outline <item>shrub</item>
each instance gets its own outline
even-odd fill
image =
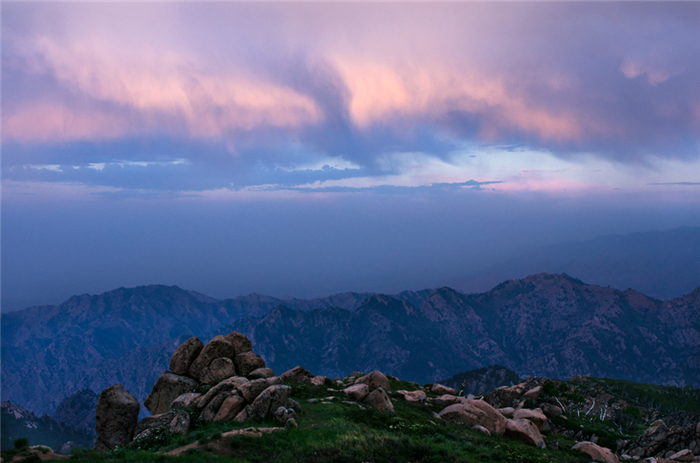
[[[14,448],[19,450],[26,449],[29,447],[29,442],[27,438],[18,438],[13,441],[13,444]]]

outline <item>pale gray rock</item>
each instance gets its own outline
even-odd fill
[[[356,384],[343,390],[344,393],[348,398],[357,402],[362,402],[369,393],[369,387],[365,384]]]
[[[544,449],[545,445],[544,440],[536,425],[532,421],[525,419],[508,419],[504,436],[514,440],[519,440],[528,444],[536,446]]]
[[[388,379],[384,374],[377,370],[374,370],[368,374],[356,379],[354,384],[367,384],[370,389],[375,389],[380,387],[385,390],[390,390],[390,383]]]
[[[213,420],[215,422],[223,421],[227,421],[232,419],[236,417],[244,407],[246,402],[244,398],[237,394],[228,397],[224,400],[219,409],[216,415]]]
[[[259,368],[255,370],[254,370],[247,375],[247,378],[253,380],[253,379],[257,379],[266,378],[264,379],[275,377],[274,372],[272,369],[268,368]]]
[[[362,402],[367,405],[371,406],[376,409],[380,411],[390,412],[394,412],[394,408],[393,404],[383,388],[381,386],[376,389],[368,394]]]

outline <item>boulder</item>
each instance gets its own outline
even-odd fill
[[[593,460],[600,461],[607,463],[618,463],[618,459],[616,455],[614,455],[612,451],[606,448],[598,446],[598,445],[591,442],[584,441],[576,444],[571,448],[580,451],[589,455]]]
[[[175,374],[168,371],[164,371],[155,383],[151,392],[144,402],[145,407],[154,415],[160,414],[169,410],[171,405],[174,400],[183,394],[193,391],[199,384],[196,380],[188,377]]]
[[[236,417],[236,421],[243,422],[249,419],[261,419],[270,413],[275,411],[281,406],[285,405],[291,394],[291,387],[284,385],[274,385],[267,388],[259,395],[252,404],[245,407]]]
[[[288,418],[285,424],[285,429],[289,430],[292,429],[297,429],[298,427],[298,425],[295,419],[296,418]]]
[[[233,360],[225,357],[220,357],[212,361],[209,366],[202,369],[201,377],[200,378],[202,383],[207,384],[214,384],[222,380],[236,375],[236,372]]]
[[[274,377],[267,378],[268,385],[270,386],[275,385],[279,385],[283,384],[283,381],[281,377],[277,376],[272,376]]]
[[[548,403],[544,403],[540,405],[540,407],[545,416],[549,418],[553,418],[559,416],[563,414],[563,410],[559,407]]]
[[[466,424],[471,426],[480,425],[486,428],[493,434],[503,435],[506,429],[507,421],[499,412],[484,401],[480,400],[467,399],[464,402],[456,403],[447,407],[439,413],[440,418],[450,421]]]
[[[343,390],[344,393],[348,398],[357,402],[362,402],[369,393],[369,387],[365,384],[356,384]]]
[[[239,395],[232,395],[225,399],[221,405],[218,411],[213,420],[215,422],[222,421],[226,421],[230,420],[234,418],[238,415],[245,405],[245,399]]]
[[[536,400],[538,399],[542,391],[542,387],[540,386],[536,386],[523,394],[523,398],[527,399]]]
[[[354,384],[367,384],[370,389],[375,389],[380,387],[385,390],[390,390],[390,384],[388,378],[384,374],[377,370],[374,370],[368,374],[356,379]]]
[[[446,394],[439,397],[426,399],[428,403],[429,403],[438,407],[443,408],[458,402],[462,402],[464,399],[457,396]]]
[[[182,410],[176,413],[176,414],[170,423],[169,426],[170,431],[181,435],[185,435],[188,433],[190,426],[190,418],[189,414],[185,411]]]
[[[306,382],[313,378],[313,374],[309,371],[300,366],[297,366],[281,374],[280,377],[283,381],[289,381],[289,380],[302,382]]]
[[[251,351],[247,351],[236,355],[234,360],[237,373],[242,376],[246,376],[251,373],[251,372],[261,368],[265,368],[265,363],[263,359],[257,354]]]
[[[235,395],[238,395],[238,391],[231,391],[224,391],[217,394],[206,406],[202,411],[201,416],[202,419],[208,422],[213,422],[225,400]]]
[[[503,408],[499,408],[498,411],[504,416],[508,418],[512,418],[515,412],[515,409],[512,407],[505,407]]]
[[[234,356],[243,353],[247,352],[252,351],[252,344],[248,337],[247,337],[241,333],[233,331],[224,337],[233,345],[235,352]]]
[[[491,391],[485,398],[486,401],[495,407],[500,408],[513,406],[515,400],[519,399],[525,393],[525,383],[512,386],[502,386]]]
[[[695,459],[693,453],[688,449],[684,449],[669,456],[668,459],[677,461],[686,462],[690,462],[695,461]]]
[[[206,344],[191,365],[188,371],[191,377],[201,381],[203,370],[210,365],[213,360],[221,357],[232,358],[236,356],[234,347],[224,336],[218,335]],[[238,371],[237,364],[235,369]]]
[[[520,419],[526,419],[534,423],[537,427],[540,432],[544,430],[544,426],[547,418],[539,409],[534,410],[528,409],[519,409],[514,412],[513,419],[517,420]]]
[[[427,397],[426,392],[418,390],[412,391],[399,390],[398,393],[403,395],[404,399],[409,402],[416,403],[424,403]]]
[[[122,387],[120,383],[109,387],[102,391],[98,399],[96,410],[96,432],[102,444],[109,449],[128,444],[134,436],[134,430],[138,422],[140,407],[138,400]]]
[[[532,422],[526,419],[508,419],[504,436],[514,440],[519,440],[524,442],[544,449],[545,445],[544,440],[536,425]]]
[[[186,393],[179,396],[171,403],[170,410],[175,411],[183,409],[190,405],[194,400],[202,396],[202,393],[197,393],[189,392],[191,393]]]
[[[205,408],[213,398],[221,392],[231,391],[238,388],[243,384],[250,382],[245,377],[235,376],[221,382],[212,388],[205,394],[197,399],[193,400],[192,403],[199,411]]]
[[[325,384],[328,378],[324,376],[316,376],[310,379],[310,383],[315,386],[321,386]]]
[[[488,429],[480,425],[473,425],[471,429],[488,435],[490,436],[491,434]]]
[[[362,402],[380,411],[394,412],[394,408],[393,404],[383,388],[381,386],[376,389],[368,394]]]
[[[280,422],[285,423],[288,417],[289,413],[287,409],[283,406],[280,406],[275,412],[273,416],[274,420]]]
[[[139,434],[148,429],[149,429],[164,425],[168,425],[172,420],[175,417],[176,413],[172,411],[164,413],[150,416],[145,418],[138,422],[134,430],[134,434],[135,436]]]
[[[269,387],[266,379],[262,378],[263,379],[256,379],[240,385],[237,389],[246,402],[252,403],[259,394]]]
[[[289,398],[286,403],[286,405],[285,405],[288,410],[291,409],[295,411],[295,412],[301,410],[301,408],[300,404],[293,399]]]
[[[57,453],[64,455],[70,455],[73,448],[79,448],[80,446],[76,443],[72,441],[68,441],[59,447]]]
[[[447,394],[456,396],[459,392],[457,390],[438,383],[437,383],[432,386],[431,391],[433,393],[437,395],[443,395]]]
[[[200,353],[204,346],[202,342],[196,337],[191,337],[179,346],[172,355],[169,368],[174,373],[180,375],[186,375],[188,372],[191,365]]]
[[[97,452],[102,452],[110,450],[110,448],[98,437],[97,436],[94,443],[93,450]]]
[[[254,370],[247,375],[246,375],[248,379],[255,379],[266,378],[264,379],[275,377],[274,372],[272,369],[268,368],[259,368],[255,370]]]

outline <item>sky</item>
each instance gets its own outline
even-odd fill
[[[700,225],[700,2],[595,2],[367,3],[2,2],[2,311],[58,303],[73,295],[147,284],[174,284],[220,298],[257,292],[277,296],[314,297],[345,291],[394,292],[443,286],[536,246],[605,235]]]

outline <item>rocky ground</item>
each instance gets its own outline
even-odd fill
[[[98,397],[95,429],[98,436],[92,450],[74,450],[71,459],[78,461],[274,461],[358,462],[363,461],[455,461],[584,462],[593,460],[606,462],[635,461],[700,461],[700,414],[690,411],[667,412],[679,401],[693,408],[700,404],[697,388],[666,388],[582,377],[564,381],[532,377],[513,385],[500,387],[485,395],[475,396],[441,384],[418,385],[375,371],[365,374],[358,371],[340,379],[317,376],[299,366],[277,376],[253,350],[249,339],[238,332],[217,336],[204,346],[197,338],[190,338],[180,345],[172,356],[169,369],[158,378],[144,404],[153,415],[139,420],[140,404],[120,383],[106,388]],[[2,454],[5,461],[31,461],[64,458],[47,448],[24,446]]]

